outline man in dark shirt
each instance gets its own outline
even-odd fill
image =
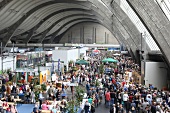
[[[7,75],[9,75],[9,81],[13,80],[12,79],[12,75],[11,72]]]
[[[151,107],[151,111],[152,113],[156,113],[156,102],[153,102],[153,105]]]
[[[114,91],[113,92],[113,88],[110,93],[111,101],[111,105],[113,105],[115,103],[116,95]]]

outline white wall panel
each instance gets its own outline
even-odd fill
[[[159,88],[157,89],[162,89],[162,88],[167,86],[167,69],[165,63],[161,62],[146,62],[145,67],[145,85],[149,86],[149,84],[153,84],[153,86]]]

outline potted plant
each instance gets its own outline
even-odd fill
[[[80,105],[83,99],[84,94],[84,90],[77,86],[74,88],[76,89],[75,92],[75,98],[70,100],[70,102],[69,100],[66,107],[66,111],[69,113],[77,113],[80,107]]]

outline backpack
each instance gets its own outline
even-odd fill
[[[135,107],[133,105],[131,109],[133,112],[135,109]]]
[[[111,108],[110,109],[110,113],[113,113],[114,109],[113,107]]]
[[[92,104],[91,108],[92,109],[90,110],[95,112],[95,108]]]

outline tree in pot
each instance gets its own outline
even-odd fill
[[[76,89],[75,92],[75,98],[73,98],[69,101],[68,102],[66,107],[66,111],[69,113],[77,113],[80,107],[80,105],[83,99],[84,94],[84,90],[77,86],[74,88]]]

